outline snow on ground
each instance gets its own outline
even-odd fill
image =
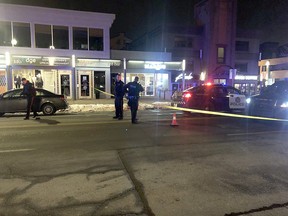
[[[73,104],[69,105],[68,109],[62,112],[72,113],[85,112],[110,111],[114,111],[115,109],[115,108],[114,104]],[[145,103],[141,103],[140,101],[139,106],[139,110],[154,109],[161,109],[166,107],[164,106],[169,106],[172,104],[169,102],[155,102],[151,104]],[[124,110],[128,110],[129,108],[127,104],[124,104],[123,108]]]

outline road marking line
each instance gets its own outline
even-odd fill
[[[31,151],[36,150],[34,149],[17,149],[13,150],[0,150],[0,153],[5,153],[18,152]]]
[[[265,134],[270,135],[272,133],[287,133],[288,131],[261,131],[259,132],[243,133],[227,134],[227,136],[237,136],[250,135]]]

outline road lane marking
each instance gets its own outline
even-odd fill
[[[0,153],[4,153],[19,152],[32,151],[36,149],[15,149],[13,150],[0,150]]]
[[[272,133],[288,133],[288,131],[261,131],[259,132],[255,132],[245,133],[241,133],[227,134],[227,136],[239,136],[250,135],[265,134],[270,135]]]

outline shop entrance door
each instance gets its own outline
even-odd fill
[[[71,74],[67,72],[63,72],[59,71],[58,76],[58,83],[59,81],[58,85],[59,87],[58,92],[63,95],[68,99],[71,99],[72,97],[71,90],[72,92],[71,83]]]
[[[91,83],[92,85],[91,78],[91,71],[79,71],[78,74],[78,80],[79,88],[78,86],[79,94],[79,99],[91,99],[92,97],[92,92],[94,92],[90,90],[92,89]]]
[[[107,96],[104,94],[105,90],[105,71],[94,71],[94,78],[95,94],[95,98],[97,99],[104,98]]]

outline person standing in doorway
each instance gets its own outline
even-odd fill
[[[25,95],[27,98],[27,104],[26,115],[24,119],[25,120],[29,120],[31,108],[33,111],[33,118],[36,118],[37,114],[37,111],[34,106],[34,102],[36,94],[36,91],[34,87],[26,78],[22,78],[23,90],[21,94],[21,95]]]
[[[137,118],[137,113],[139,102],[139,93],[143,91],[144,91],[144,89],[141,84],[138,83],[139,79],[140,78],[136,76],[133,82],[129,82],[128,84],[124,85],[124,88],[125,92],[128,92],[128,106],[130,107],[131,113],[131,118],[132,124],[137,124],[138,122],[136,116]]]
[[[121,80],[121,75],[119,74],[117,74],[116,78],[114,91],[115,101],[115,116],[112,118],[115,119],[122,120],[123,118],[123,104],[124,88],[124,84]]]

